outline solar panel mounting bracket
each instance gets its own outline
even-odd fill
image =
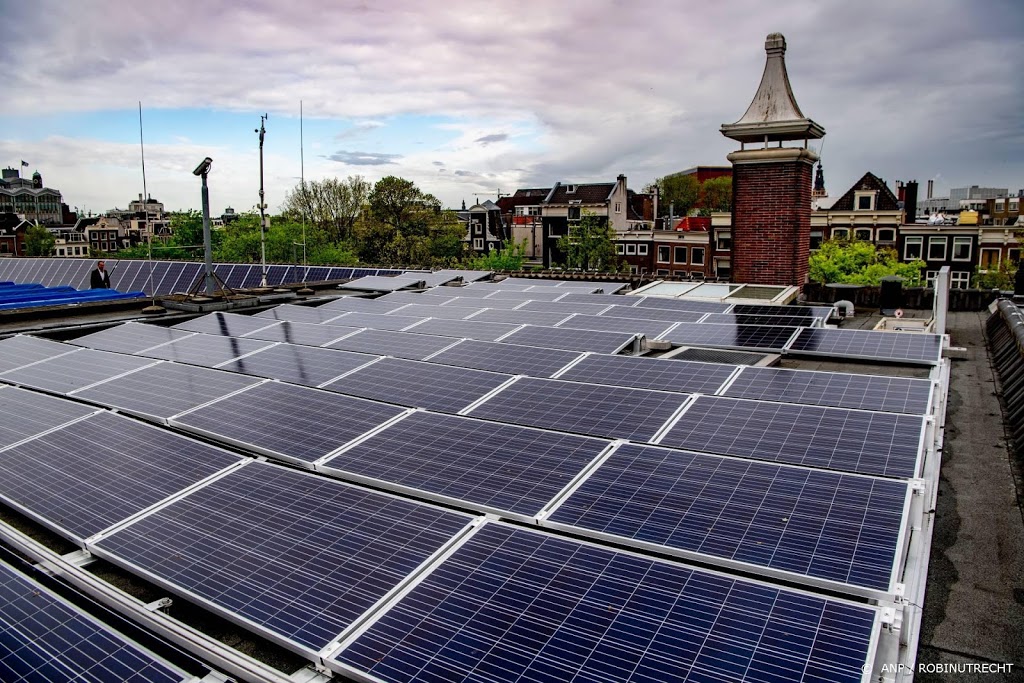
[[[77,567],[82,568],[86,567],[96,561],[95,556],[89,551],[84,549],[80,549],[61,556],[64,561]]]
[[[169,608],[173,604],[173,600],[169,597],[162,597],[145,605],[145,607],[151,611],[158,611],[166,613]]]

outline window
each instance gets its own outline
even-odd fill
[[[729,278],[731,275],[731,263],[730,259],[723,258],[715,259],[715,273],[720,278]]]
[[[855,235],[855,239],[863,241],[872,241],[872,229],[856,229],[854,235]]]
[[[475,238],[473,241],[473,248],[476,250],[483,250],[484,246],[484,240],[481,238]]]
[[[996,199],[994,210],[997,212],[1004,212],[1005,203],[1003,199]]]
[[[59,248],[61,249],[58,249],[58,254],[59,256],[63,256],[65,255],[65,251],[63,248]]]
[[[971,237],[953,237],[952,260],[957,261],[969,261],[971,258]]]
[[[904,249],[904,260],[910,261],[917,260],[922,258],[923,241],[923,237],[919,236],[909,236],[905,238]]]
[[[691,250],[691,265],[704,265],[705,261],[705,248],[701,247],[693,247]]]
[[[845,228],[834,228],[832,231],[832,237],[835,239],[847,239],[849,235],[849,230]]]
[[[657,247],[657,261],[660,263],[668,263],[670,259],[670,247],[662,245]]]
[[[731,232],[723,231],[716,234],[716,249],[722,251],[731,250]],[[820,233],[818,233],[819,237],[820,242]]]
[[[580,220],[581,216],[581,211],[580,207],[576,206],[574,207],[569,207],[567,212],[568,220],[572,221],[576,220],[576,221]]]
[[[952,289],[967,289],[970,285],[971,273],[966,271],[956,271],[950,273],[950,285]]]
[[[616,243],[616,253],[620,255],[624,255],[624,245],[620,243]]]
[[[639,270],[638,266],[634,265],[630,265],[630,273],[632,274],[636,274],[640,271]]]
[[[648,255],[649,251],[648,250],[648,244],[637,244],[637,255]]]
[[[656,275],[661,276],[668,276],[670,272],[666,269],[659,269],[656,271]]]
[[[809,248],[813,251],[819,249],[821,244],[823,240],[823,235],[822,231],[810,231],[810,243]]]
[[[620,202],[616,202],[614,206],[614,209],[615,213],[621,213],[621,204]]]
[[[896,233],[895,229],[878,229],[877,234],[877,242],[881,243],[886,242],[891,243],[896,241]]]
[[[676,246],[674,249],[674,262],[678,264],[683,264],[687,263],[687,248],[684,246]]]
[[[1020,259],[1020,249],[1016,248],[1012,248],[1007,250],[1007,258],[1010,262],[1015,263],[1019,263]]]
[[[566,186],[566,190],[567,194],[573,194],[576,192],[577,186],[571,184]]]
[[[1012,214],[1018,212],[1019,208],[1019,200],[1014,199],[1009,201],[1009,210]]]
[[[855,206],[856,210],[874,210],[875,191],[865,191],[863,192],[856,192],[855,197]]]
[[[473,223],[473,235],[483,235],[483,229],[479,222],[475,221]]]
[[[926,287],[934,287],[936,277],[938,271],[934,270],[926,271]]]
[[[637,245],[633,244],[627,244],[625,248],[626,249],[625,253],[628,255],[635,255],[636,253],[636,249]]]
[[[946,237],[931,236],[928,240],[928,250],[927,261],[946,260],[947,241]]]
[[[980,252],[979,266],[981,270],[985,270],[997,268],[1000,257],[1000,249],[996,248],[983,248]]]

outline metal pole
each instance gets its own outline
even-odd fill
[[[213,296],[215,288],[212,263],[212,251],[210,225],[209,196],[207,181],[208,172],[204,171],[201,175],[202,181],[202,188],[201,193],[202,201],[203,223],[204,254],[205,260],[205,288],[207,296]]]
[[[260,202],[261,263],[261,287],[267,287],[266,244],[265,234],[266,226],[265,208],[266,208],[264,188],[264,173],[263,150],[265,134],[265,128],[264,123],[267,118],[267,114],[261,115],[261,125],[258,131],[259,137],[260,177],[260,188],[259,192]]]

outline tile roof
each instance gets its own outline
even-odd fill
[[[617,183],[578,184],[557,184],[550,196],[544,203],[549,204],[567,204],[571,201],[583,204],[605,204]],[[574,192],[568,192],[569,188],[575,188]]]
[[[854,211],[855,193],[859,191],[878,191],[875,211],[894,211],[899,209],[897,197],[882,180],[869,171],[830,207],[832,211]]]

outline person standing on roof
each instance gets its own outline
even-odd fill
[[[91,289],[111,288],[109,273],[105,269],[105,264],[102,260],[97,262],[96,267],[91,273]]]

